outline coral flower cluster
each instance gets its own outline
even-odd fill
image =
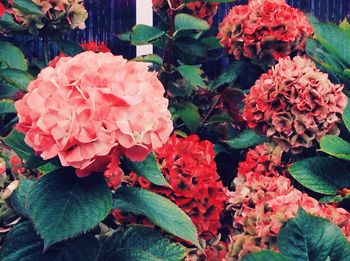
[[[200,19],[205,20],[211,25],[213,22],[213,18],[216,14],[218,9],[218,3],[208,3],[200,1],[194,1],[196,2],[191,2],[184,5],[183,12],[194,16]],[[170,9],[167,0],[152,0],[153,6],[154,11],[159,14],[168,14],[168,13]],[[173,0],[171,1],[172,5],[172,8],[176,9],[182,5],[184,1],[182,0]]]
[[[347,104],[347,100],[346,95],[342,93],[343,86],[331,83],[327,74],[320,72],[315,65],[310,59],[298,56],[293,59],[288,58],[280,59],[278,64],[258,79],[244,100],[245,105],[243,113],[243,116],[250,128],[254,128],[270,137],[282,147],[286,151],[290,150],[294,153],[298,153],[305,148],[309,148],[315,145],[325,134],[338,134],[339,130],[336,124],[341,120],[341,116]]]
[[[248,5],[240,5],[232,8],[219,27],[219,32],[218,36],[223,47],[238,60],[245,58],[251,59],[256,63],[263,65],[272,65],[280,58],[284,58],[288,56],[302,53],[305,51],[306,37],[312,35],[312,29],[305,15],[299,10],[291,7],[283,0],[250,0]]]
[[[348,239],[350,239],[350,215],[346,210],[330,205],[322,205],[315,199],[300,191],[293,187],[290,180],[284,176],[279,175],[287,167],[281,162],[282,150],[277,147],[267,144],[263,144],[249,151],[245,161],[240,164],[237,177],[234,181],[235,187],[235,192],[229,192],[230,200],[229,198],[230,207],[234,213],[233,231],[231,237],[232,242],[229,248],[229,257],[240,258],[248,253],[258,251],[262,249],[273,249],[277,250],[276,241],[276,237],[281,227],[290,219],[296,216],[300,206],[311,214],[328,219],[339,226]]]
[[[201,237],[205,239],[214,237],[218,235],[218,231],[221,227],[220,219],[220,215],[225,208],[225,202],[227,201],[226,190],[221,181],[219,176],[216,171],[216,164],[214,160],[214,145],[208,141],[199,141],[199,137],[195,135],[188,136],[187,138],[178,138],[174,134],[164,146],[156,150],[156,157],[166,180],[170,183],[171,188],[152,185],[147,180],[132,173],[131,177],[133,181],[133,186],[139,186],[164,196],[171,200],[189,215],[196,226]]]
[[[128,61],[122,57],[107,53],[84,52],[74,57],[64,57],[59,60],[55,68],[49,66],[41,71],[37,79],[30,83],[27,94],[20,100],[15,103],[19,119],[17,129],[25,134],[25,142],[45,159],[49,159],[58,156],[63,166],[70,166],[76,168],[79,176],[87,175],[93,171],[103,171],[110,162],[114,155],[123,155],[133,160],[143,161],[149,152],[162,146],[168,139],[173,128],[170,113],[167,108],[168,100],[163,97],[164,89],[155,73],[148,71],[147,64]]]

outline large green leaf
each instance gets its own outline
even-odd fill
[[[141,62],[151,63],[153,64],[162,65],[163,63],[163,58],[158,55],[154,54],[148,54],[150,55],[139,56],[133,59],[134,61]]]
[[[10,232],[7,236],[3,245],[1,249],[0,256],[0,260],[5,261],[45,261],[42,255],[43,247],[43,243],[39,236],[36,233],[32,225],[29,221],[25,221],[15,226]]]
[[[151,42],[156,40],[162,36],[165,35],[165,32],[155,27],[154,27],[147,25],[139,24],[135,26],[134,26],[132,30],[130,35],[132,44],[137,45],[143,45],[151,43]]]
[[[292,261],[291,259],[279,253],[274,252],[269,250],[264,250],[266,251],[259,251],[259,252],[247,255],[242,258],[242,261]]]
[[[27,216],[28,215],[27,211],[28,205],[28,196],[29,192],[32,188],[35,183],[35,181],[30,179],[22,178],[20,181],[19,187],[15,190],[11,197],[11,204],[13,208],[14,208],[16,212],[23,216]]]
[[[344,261],[350,259],[350,246],[338,226],[325,219],[313,216],[300,209],[297,217],[292,219],[283,226],[278,235],[277,241],[280,252],[296,261],[324,261],[328,259],[334,261]]]
[[[205,21],[190,15],[182,13],[179,14],[175,16],[175,29],[176,31],[191,30],[205,31],[210,29],[210,25]]]
[[[234,149],[243,149],[251,147],[258,145],[267,141],[267,140],[266,136],[262,136],[257,134],[254,130],[250,129],[247,129],[240,133],[239,136],[226,141],[224,142],[229,146]]]
[[[196,66],[186,65],[182,65],[176,68],[176,69],[187,82],[196,89],[200,87],[206,87],[205,79],[202,77],[203,71],[200,67]]]
[[[112,257],[119,253],[119,260],[131,260],[124,256],[125,252],[119,252],[124,249],[128,249],[127,253],[141,251],[148,256],[151,255],[155,260],[174,261],[181,260],[185,257],[186,249],[181,245],[177,243],[173,243],[164,235],[155,229],[154,228],[139,226],[131,226],[127,227],[121,227],[109,238],[105,241],[102,247],[99,261],[115,260]]]
[[[309,16],[309,20],[315,32],[317,40],[330,52],[335,55],[339,58],[344,62],[349,64],[350,58],[350,54],[348,51],[348,46],[350,46],[350,39],[349,35],[345,32],[338,26],[332,23],[322,23],[318,21],[315,17]]]
[[[34,152],[24,141],[24,134],[21,133],[15,130],[13,130],[7,137],[3,138],[4,143],[12,149],[21,159],[26,160],[33,154],[34,154]]]
[[[300,183],[307,188],[311,190],[322,194],[329,195],[333,195],[337,193],[337,191],[350,186],[350,174],[346,168],[335,158],[317,157],[302,160],[293,164],[289,169],[290,174]]]
[[[132,187],[121,187],[116,191],[115,196],[114,208],[118,209],[121,211],[127,211],[145,216],[152,222],[164,230],[195,245],[201,249],[197,236],[197,230],[189,217],[179,208],[173,203],[167,199],[150,191]]]
[[[215,80],[212,81],[209,85],[209,89],[213,89],[214,90],[220,87],[225,84],[229,84],[234,83],[246,67],[247,63],[243,61],[235,61],[225,69],[221,75]]]
[[[86,234],[81,236],[80,236],[71,240],[66,243],[60,248],[56,250],[54,249],[50,251],[50,249],[45,255],[46,261],[97,261],[100,249],[100,244],[98,240],[94,236],[90,234]]]
[[[150,153],[148,157],[142,162],[133,161],[127,160],[128,167],[129,167],[131,171],[133,171],[139,176],[141,176],[149,180],[153,184],[162,186],[165,185],[169,186],[168,182],[165,179],[163,173],[162,173],[153,153]]]
[[[57,242],[65,240],[90,230],[94,227],[107,216],[111,209],[112,203],[112,195],[110,190],[101,175],[93,174],[86,178],[80,178],[75,175],[74,170],[68,169],[59,169],[40,178],[32,187],[28,196],[28,213],[38,232],[44,240],[45,248]]]
[[[6,29],[6,31],[14,32],[19,31],[24,31],[25,29],[25,27],[24,27],[19,24],[13,19],[12,15],[6,12],[3,16],[0,16],[0,27]]]
[[[38,16],[43,16],[43,11],[42,13],[41,8],[30,0],[14,0],[13,2],[13,6],[21,11],[22,13],[27,14]]]
[[[31,222],[25,221],[15,226],[7,236],[0,255],[0,260],[5,261],[78,261],[82,260],[87,261],[97,261],[100,246],[98,240],[93,236],[89,234],[83,235],[73,239],[61,245],[49,250],[44,253],[44,244],[41,238],[37,234]]]
[[[350,160],[350,143],[337,136],[333,135],[327,135],[322,138],[320,143],[321,149],[324,152],[335,157],[347,160]]]
[[[348,102],[347,106],[344,111],[342,117],[344,123],[349,132],[350,132],[350,102],[348,98]]]
[[[201,117],[199,113],[198,109],[194,104],[190,103],[184,103],[177,105],[175,114],[179,117],[180,117],[187,127],[192,133],[196,132],[200,125]]]
[[[17,113],[16,112],[16,109],[15,109],[13,101],[8,99],[1,99],[0,102],[0,115],[13,114]]]
[[[117,251],[106,260],[109,261],[126,261],[124,260],[133,261],[159,261],[162,259],[158,259],[156,256],[144,251],[127,248],[123,248],[125,249],[120,249]]]
[[[68,56],[74,56],[80,53],[84,52],[84,49],[77,43],[73,41],[67,40],[60,40],[55,42],[59,50],[63,53]]]
[[[23,91],[26,91],[29,84],[33,79],[33,77],[27,72],[15,69],[3,69],[1,70],[0,71],[0,79],[7,84]]]
[[[27,62],[21,50],[12,44],[8,42],[0,41],[0,68],[9,68],[16,69],[24,71],[27,71],[28,67]]]

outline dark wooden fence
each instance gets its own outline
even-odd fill
[[[112,49],[114,53],[123,55],[130,58],[135,56],[135,48],[128,45],[118,40],[115,35],[128,30],[134,25],[136,20],[135,13],[136,0],[85,0],[85,4],[90,16],[87,21],[87,28],[82,31],[78,31],[65,35],[66,38],[80,42],[84,42],[92,40],[99,41],[103,41]],[[350,0],[288,0],[289,4],[306,12],[311,12],[322,20],[338,22],[344,18],[350,12]],[[215,19],[215,26],[221,21],[233,4],[222,4],[218,14]],[[40,56],[42,47],[40,42],[34,41],[32,44],[36,54]],[[236,4],[244,4],[248,0],[238,0]],[[27,42],[28,38],[22,38],[18,42]],[[53,49],[53,54],[55,53]]]

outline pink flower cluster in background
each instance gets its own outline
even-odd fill
[[[331,83],[327,74],[321,72],[311,60],[307,58],[298,56],[293,59],[288,58],[280,59],[278,64],[258,79],[244,100],[245,105],[243,113],[243,116],[250,128],[254,128],[270,137],[282,147],[286,151],[290,150],[294,153],[298,153],[305,148],[309,148],[315,145],[325,134],[338,134],[339,130],[336,124],[341,120],[341,116],[347,104],[347,100],[346,95],[342,92],[343,86]]]
[[[220,25],[218,37],[221,41],[222,46],[226,48],[227,52],[232,55],[238,60],[245,58],[249,58],[259,64],[266,65],[272,65],[280,58],[284,58],[290,55],[296,55],[305,51],[306,37],[312,35],[312,29],[306,17],[300,10],[291,7],[283,0],[250,0],[248,5],[244,5],[234,6]]]
[[[318,216],[328,219],[339,226],[350,241],[350,215],[346,210],[330,205],[322,205],[315,199],[300,191],[293,187],[290,180],[286,177],[278,174],[285,172],[286,166],[281,162],[282,150],[272,145],[266,144],[262,144],[253,149],[249,150],[245,161],[240,163],[237,177],[234,181],[235,187],[235,192],[228,192],[230,207],[234,213],[233,224],[234,230],[231,235],[231,244],[229,247],[229,257],[240,258],[248,253],[258,251],[262,249],[272,249],[277,250],[276,237],[281,227],[290,219],[296,216],[300,206],[309,213]]]
[[[45,159],[49,159],[58,156],[63,166],[70,166],[77,169],[77,175],[82,176],[87,175],[94,171],[104,171],[112,162],[112,158],[120,155],[124,155],[132,160],[142,161],[146,158],[149,152],[162,146],[168,139],[173,128],[170,113],[167,108],[168,100],[164,98],[164,89],[154,72],[149,72],[146,64],[126,60],[122,57],[107,53],[84,52],[74,57],[63,57],[57,63],[56,67],[48,67],[42,70],[37,79],[30,83],[27,94],[20,100],[14,103],[18,112],[19,122],[17,129],[25,134],[25,142]],[[111,166],[115,169],[118,162]]]

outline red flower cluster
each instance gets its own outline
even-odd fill
[[[89,41],[91,42],[82,43],[81,46],[85,51],[92,51],[97,53],[102,52],[104,53],[111,52],[111,51],[104,42],[98,43],[94,41]]]
[[[305,148],[309,148],[313,146],[326,134],[338,134],[339,132],[337,125],[347,104],[347,98],[342,92],[343,86],[332,84],[328,78],[328,75],[319,71],[316,66],[310,59],[297,56],[292,60],[288,57],[284,59],[280,59],[278,64],[258,79],[244,100],[245,105],[243,115],[250,128],[254,128],[270,137],[282,147],[286,151],[290,150],[294,153],[298,153]]]
[[[264,144],[256,147],[248,152],[246,160],[240,164],[237,177],[234,181],[236,191],[229,193],[230,198],[229,200],[230,206],[234,212],[233,226],[236,230],[231,235],[231,243],[229,247],[229,256],[238,259],[248,253],[258,251],[262,249],[270,249],[277,250],[276,237],[281,227],[290,219],[296,216],[300,206],[311,214],[328,219],[339,226],[345,235],[350,239],[350,215],[346,210],[330,205],[322,205],[316,200],[312,198],[293,187],[289,179],[278,174],[286,170],[286,166],[281,162],[282,152],[279,148],[268,144]]]
[[[96,53],[102,52],[104,53],[111,52],[111,51],[104,42],[98,43],[94,41],[89,41],[91,42],[82,43],[81,46],[85,51],[92,51]],[[52,67],[55,67],[57,63],[62,57],[66,57],[66,55],[65,54],[61,52],[60,54],[50,61],[48,65]]]
[[[0,0],[0,17],[5,15],[6,10],[13,5],[13,0]]]
[[[184,7],[183,12],[194,16],[200,19],[205,20],[211,25],[213,22],[213,18],[216,14],[218,9],[218,3],[209,3],[198,1],[194,2],[193,2],[185,4]],[[154,11],[159,14],[168,14],[169,10],[168,0],[152,0],[153,6]],[[171,0],[172,6],[174,9],[177,8],[183,4],[183,0]]]
[[[132,173],[131,177],[133,184],[165,196],[176,204],[184,211],[188,214],[196,226],[201,237],[205,239],[217,236],[219,227],[221,229],[220,215],[225,208],[225,202],[227,201],[226,190],[221,181],[219,176],[216,171],[216,164],[214,160],[214,145],[208,141],[199,141],[199,136],[193,135],[186,138],[179,138],[172,136],[166,144],[156,151],[156,157],[161,167],[161,169],[166,179],[172,188],[162,187],[151,185],[147,180]]]
[[[312,29],[305,15],[299,10],[291,7],[282,0],[250,0],[248,5],[234,6],[219,27],[219,32],[218,36],[221,40],[221,44],[227,49],[228,53],[233,54],[236,60],[240,60],[245,57],[251,59],[258,64],[267,65],[273,65],[280,57],[284,58],[292,54],[302,53],[305,51],[306,37],[312,35]]]

